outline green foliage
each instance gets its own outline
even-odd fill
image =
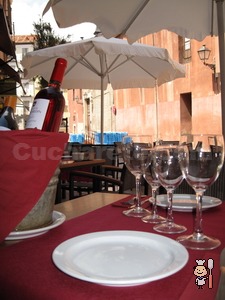
[[[44,22],[40,18],[38,23],[33,23],[34,29],[34,51],[37,50],[49,47],[52,47],[61,44],[63,44],[71,42],[70,39],[71,35],[67,35],[66,37],[61,37],[55,34],[54,30],[52,28],[50,23]],[[48,81],[46,81],[43,77],[39,76],[35,76],[35,80],[37,80],[40,87],[40,89],[45,87],[48,85]]]
[[[55,34],[55,33],[50,24],[51,23],[43,22],[42,19],[39,19],[39,23],[33,23],[34,29],[34,34],[35,32],[34,39],[35,43],[34,46],[34,50],[36,50],[54,46],[71,42],[70,39],[71,35],[67,35],[66,37],[61,37]]]

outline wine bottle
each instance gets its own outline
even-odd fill
[[[8,96],[5,100],[4,107],[1,113],[0,118],[0,126],[12,130],[18,130],[18,126],[15,117],[14,112],[16,108],[17,97],[15,96]]]
[[[60,127],[64,110],[65,104],[65,100],[60,89],[61,84],[67,64],[66,60],[62,58],[58,58],[55,63],[55,66],[50,79],[48,86],[37,93],[34,99],[33,105],[30,114],[26,123],[26,129],[36,128],[45,131],[58,132]]]

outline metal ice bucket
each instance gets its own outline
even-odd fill
[[[45,190],[35,206],[32,209],[25,217],[17,226],[15,229],[16,231],[29,230],[44,227],[51,224],[52,222],[52,215],[55,202],[56,192],[57,188],[58,178],[60,171],[58,167]]]

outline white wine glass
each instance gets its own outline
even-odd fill
[[[158,192],[158,190],[161,185],[158,178],[158,175],[156,174],[153,162],[153,152],[150,150],[149,154],[150,158],[150,162],[148,167],[145,170],[143,175],[146,181],[150,186],[152,191],[152,195],[149,200],[152,204],[152,210],[150,214],[142,218],[142,221],[146,223],[150,223],[154,224],[161,223],[166,221],[166,219],[158,214],[157,209],[157,204],[156,199]]]
[[[126,216],[133,217],[138,217],[142,218],[150,213],[149,210],[143,208],[141,204],[141,180],[142,180],[145,168],[149,165],[149,150],[152,145],[151,140],[152,142],[152,137],[148,135],[141,135],[135,134],[133,135],[128,135],[123,137],[122,142],[122,152],[125,164],[129,171],[135,176],[136,188],[135,207],[131,209],[123,211]]]
[[[186,231],[186,227],[182,225],[176,224],[174,221],[172,205],[173,207],[173,194],[175,189],[180,185],[183,180],[183,176],[179,165],[178,154],[178,146],[169,144],[169,145],[156,146],[154,150],[154,167],[160,183],[166,190],[167,192],[168,205],[166,222],[164,223],[158,224],[153,227],[154,230],[161,233],[171,234],[180,233]]]
[[[222,135],[198,134],[191,135],[184,135],[181,137],[179,153],[179,159],[182,172],[187,182],[194,190],[196,194],[196,212],[193,235],[185,235],[178,237],[177,241],[184,245],[187,248],[201,250],[205,250],[217,248],[220,244],[220,242],[217,238],[206,236],[203,232],[202,204],[204,191],[215,182],[218,177],[224,161],[224,140]]]

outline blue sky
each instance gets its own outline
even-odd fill
[[[28,35],[33,33],[33,23],[38,21],[42,16],[42,13],[48,1],[49,0],[13,0],[12,7],[12,19],[14,23],[15,27],[15,35],[22,35],[26,34]],[[88,23],[83,25],[79,25],[71,27],[64,29],[59,29],[54,19],[54,18],[52,13],[50,9],[43,18],[44,21],[50,23],[56,35],[65,36],[68,34],[72,34],[72,40],[78,40],[82,37],[87,38],[91,37],[96,27],[92,24]]]

